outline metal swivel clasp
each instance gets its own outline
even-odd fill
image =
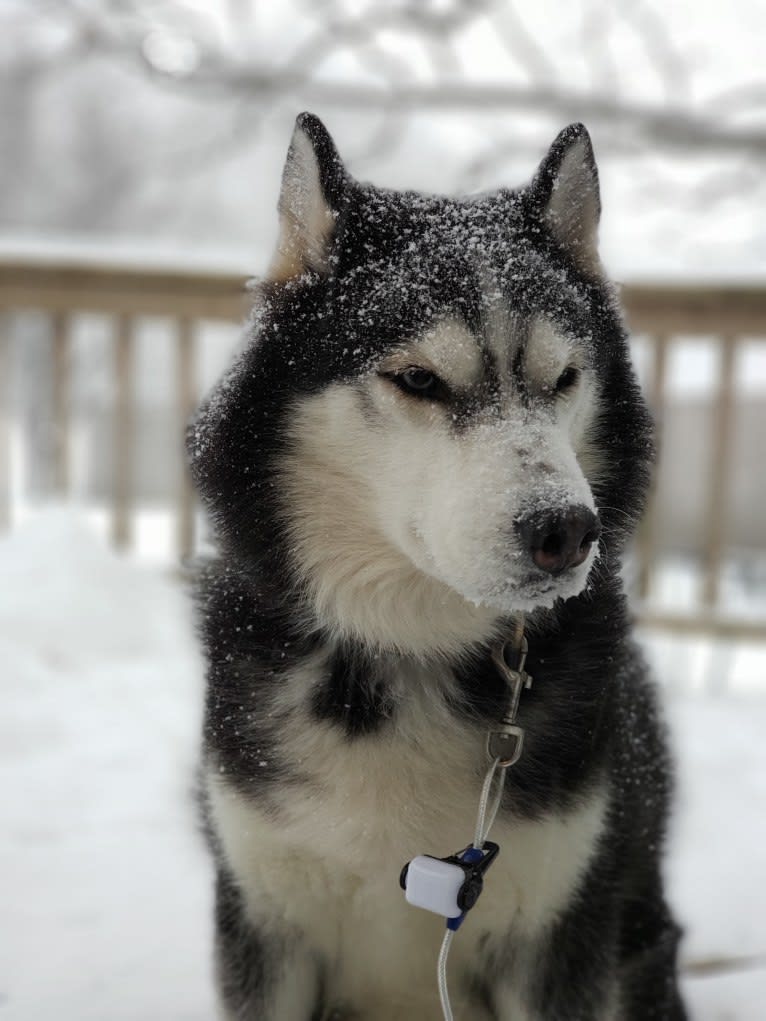
[[[520,650],[509,650],[509,644],[498,645],[493,649],[492,656],[495,665],[508,684],[510,692],[508,708],[501,722],[489,731],[487,739],[487,750],[491,760],[497,759],[499,767],[504,768],[514,765],[521,757],[525,730],[516,724],[521,691],[532,686],[532,677],[525,671],[525,666],[528,648],[526,638],[522,638]],[[515,667],[510,666],[507,659],[508,652],[518,660]]]

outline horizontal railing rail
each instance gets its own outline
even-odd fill
[[[218,319],[237,321],[242,319],[247,307],[246,279],[242,275],[191,270],[175,271],[89,265],[55,265],[33,260],[12,262],[0,256],[0,309],[26,309],[56,312],[98,312],[116,315],[169,316],[191,319]]]
[[[29,309],[55,311],[86,311],[143,315],[168,315],[240,321],[247,307],[247,280],[242,274],[194,270],[170,270],[84,264],[52,264],[36,259],[9,259],[0,255],[0,308]],[[691,284],[643,283],[622,285],[619,292],[632,330],[648,334],[711,334],[763,336],[766,326],[766,284]]]
[[[48,315],[53,346],[53,388],[51,413],[55,435],[54,472],[57,490],[67,493],[71,471],[71,350],[73,317],[87,312],[105,315],[113,322],[114,374],[111,534],[116,547],[129,548],[133,540],[136,395],[134,381],[137,318],[159,316],[172,321],[176,356],[174,404],[179,437],[197,402],[195,335],[199,321],[242,322],[250,304],[245,278],[238,274],[83,264],[64,264],[0,256],[0,526],[9,524],[11,516],[11,454],[8,392],[9,332],[1,326],[10,316],[31,311]],[[661,423],[666,409],[668,352],[679,338],[696,334],[711,338],[718,347],[719,370],[712,400],[712,424],[704,531],[705,564],[698,602],[692,611],[675,613],[652,606],[652,584],[658,548],[657,502],[652,501],[637,543],[637,615],[647,626],[728,638],[766,638],[766,621],[729,615],[719,604],[728,522],[727,483],[732,448],[736,366],[742,340],[766,341],[766,286],[723,284],[642,284],[623,285],[621,297],[630,329],[650,341],[651,363],[647,385],[648,397]],[[175,512],[178,555],[186,558],[195,550],[195,500],[179,450],[178,479]]]

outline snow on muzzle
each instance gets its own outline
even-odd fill
[[[420,523],[419,534],[425,547],[427,570],[472,602],[492,606],[504,612],[552,604],[554,598],[574,595],[584,587],[601,530],[588,485],[581,473],[542,477],[518,470],[518,458],[514,467],[493,475],[467,477],[432,491]]]

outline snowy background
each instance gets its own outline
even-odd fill
[[[579,118],[591,129],[603,181],[603,257],[617,280],[766,280],[766,74],[763,69],[766,6],[753,0],[736,4],[528,0],[341,0],[266,2],[245,0],[5,0],[0,10],[0,256],[207,268],[254,274],[264,269],[275,236],[278,178],[296,112],[307,107],[323,116],[356,176],[392,186],[464,191],[525,181],[561,126]],[[9,329],[5,385],[12,449],[12,529],[0,542],[0,763],[4,807],[0,844],[0,1021],[204,1021],[214,1014],[210,980],[210,872],[191,797],[201,698],[201,672],[185,591],[171,567],[172,520],[167,510],[178,461],[167,323],[139,323],[136,372],[138,427],[136,550],[120,557],[108,549],[105,507],[110,483],[111,335],[100,317],[81,315],[72,323],[72,476],[66,501],[54,498],[50,329],[43,316],[15,316]],[[671,897],[688,931],[683,950],[686,993],[698,1021],[760,1021],[766,1014],[766,658],[763,645],[647,636],[643,636],[664,691],[679,761],[680,789],[667,866]],[[659,607],[692,607],[700,559],[700,490],[718,362],[706,337],[678,343],[669,365],[662,551],[653,597]],[[739,420],[731,475],[732,539],[722,593],[728,607],[755,620],[766,618],[766,489],[760,445],[766,424],[766,357],[762,340],[744,344],[737,374]],[[236,329],[203,323],[198,344],[200,390],[211,384],[236,342]]]

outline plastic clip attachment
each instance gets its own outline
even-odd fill
[[[454,855],[441,859],[426,855],[419,855],[403,867],[400,877],[400,884],[409,903],[441,915],[457,923],[453,928],[457,927],[467,911],[474,907],[482,891],[484,874],[497,856],[500,847],[495,843],[486,840],[481,850],[470,845]]]
[[[521,691],[532,686],[532,677],[524,670],[528,650],[527,639],[523,637],[519,651],[510,649],[508,643],[496,646],[492,654],[495,665],[508,684],[510,691],[510,698],[506,713],[499,725],[490,730],[487,740],[487,749],[489,757],[493,760],[498,760],[498,767],[505,768],[514,765],[521,757],[525,730],[516,724]],[[508,665],[508,652],[516,654],[517,662],[515,667]]]

